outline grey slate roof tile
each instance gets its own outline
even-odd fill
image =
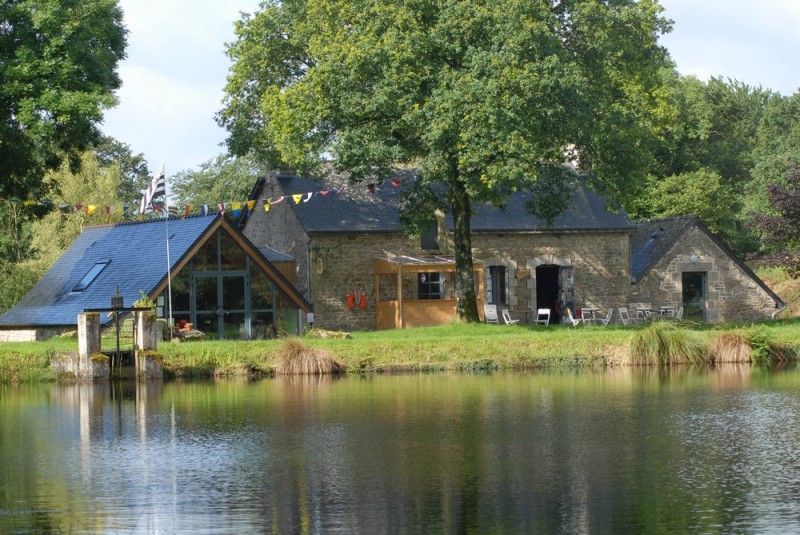
[[[78,314],[87,308],[108,308],[118,286],[126,307],[141,298],[140,290],[149,294],[167,274],[166,243],[166,223],[163,218],[143,221],[93,227],[86,229],[28,294],[13,308],[0,316],[0,326],[75,325]],[[193,216],[182,219],[170,219],[168,225],[170,237],[170,263],[173,268],[215,220],[215,216]],[[77,292],[70,291],[99,260],[112,260],[85,291]],[[107,323],[111,320],[102,314],[100,322]]]
[[[294,175],[277,176],[279,186],[307,233],[344,233],[401,232],[399,205],[404,181],[411,178],[406,174],[398,187],[389,182],[375,184],[374,193],[369,192],[366,184],[355,185],[329,179],[325,182],[318,182],[309,177]],[[552,227],[546,227],[542,221],[527,212],[526,205],[531,195],[522,192],[512,193],[502,209],[486,205],[477,205],[472,220],[472,232],[524,232],[548,230],[575,231],[608,230],[633,230],[633,226],[624,211],[612,211],[604,198],[579,184],[575,189],[570,208],[556,218]],[[290,195],[316,193],[306,202],[295,203]],[[447,216],[446,221],[449,231],[453,226],[452,217]],[[321,195],[321,191],[328,191],[327,195]]]

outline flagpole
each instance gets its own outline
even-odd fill
[[[166,249],[167,270],[168,280],[168,323],[170,331],[170,338],[172,338],[173,332],[172,302],[171,295],[171,264],[170,257],[169,234],[169,229],[168,227],[169,219],[168,190],[167,185],[166,176],[164,173],[165,199],[165,204],[164,202],[166,218],[165,225]],[[164,164],[166,162],[162,162],[162,169],[165,169]]]

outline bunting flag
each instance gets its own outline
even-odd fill
[[[150,184],[144,192],[140,204],[140,215],[143,216],[146,210],[156,196],[166,196],[166,188],[164,162],[161,165],[154,175],[154,177]],[[153,207],[155,212],[155,207]]]
[[[143,218],[146,213],[156,213],[160,215],[187,218],[196,207],[202,216],[209,216],[211,204],[203,204],[195,207],[190,204],[183,206],[167,206],[165,182],[162,165],[145,192],[139,207],[144,206],[144,212],[135,210],[135,206],[123,205],[122,219],[138,215]],[[292,201],[296,205],[309,202],[317,195],[328,196],[332,193],[337,194],[345,191],[345,187],[335,189],[296,193],[263,199],[262,201],[250,200],[245,201],[221,202],[217,204],[219,212],[224,218],[227,210],[228,216],[240,217],[242,209],[252,213],[257,202],[263,202],[264,212],[270,212],[273,206]],[[110,220],[113,209],[111,206],[80,203],[72,205],[64,203],[57,203],[55,207],[64,213],[84,213],[90,216],[100,208],[104,209],[106,223]],[[5,203],[27,207],[37,205],[53,207],[53,203],[48,200],[23,200],[16,198],[0,198],[0,210]],[[364,186],[369,192],[375,194],[377,187],[375,182]],[[395,187],[399,185],[400,180],[395,178],[391,180]],[[161,200],[154,200],[159,196],[165,197]]]

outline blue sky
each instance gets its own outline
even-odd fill
[[[104,132],[130,145],[134,153],[143,153],[152,171],[164,160],[168,176],[185,169],[192,169],[224,151],[225,132],[215,124],[214,115],[220,108],[229,63],[224,53],[224,43],[233,40],[233,24],[241,12],[252,12],[259,8],[259,0],[120,0],[129,34],[128,58],[119,66],[124,85],[118,92],[119,106],[107,112],[103,128]],[[762,86],[790,96],[800,89],[800,0],[660,0],[667,17],[674,20],[673,32],[662,39],[682,74],[693,74],[704,80],[711,76],[733,78],[753,86]]]

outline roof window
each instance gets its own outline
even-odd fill
[[[101,260],[94,264],[92,267],[76,285],[72,288],[72,292],[81,292],[88,288],[97,277],[112,260]]]

